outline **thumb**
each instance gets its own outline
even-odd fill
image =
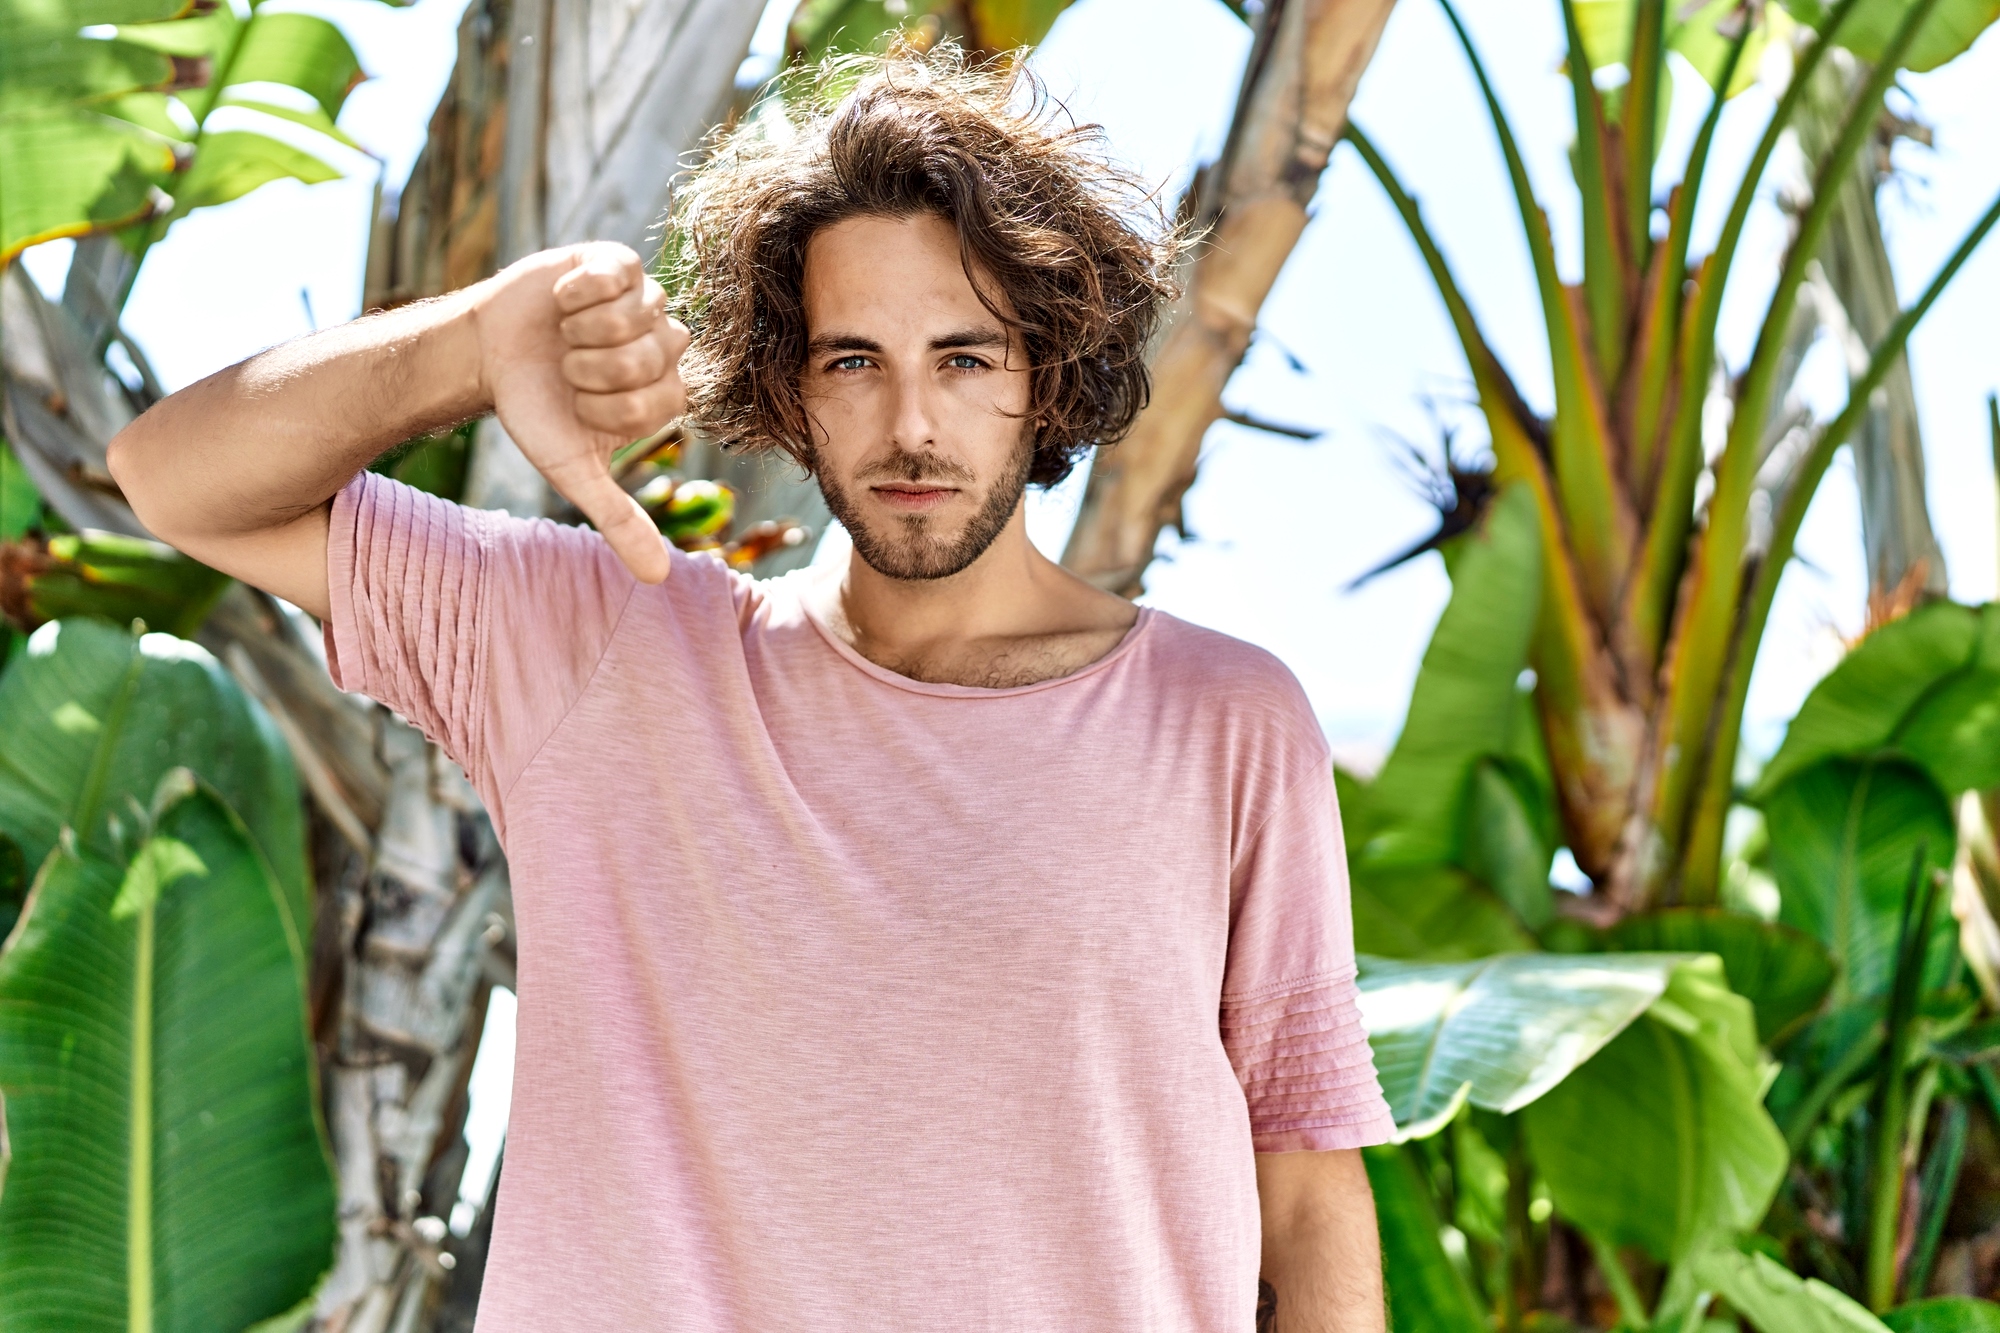
[[[642,583],[659,584],[668,577],[671,566],[665,540],[643,508],[602,467],[589,474],[552,478],[558,490],[584,513],[622,562]]]

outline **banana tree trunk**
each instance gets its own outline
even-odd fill
[[[1394,0],[1267,0],[1224,154],[1197,180],[1192,218],[1209,234],[1182,273],[1183,296],[1172,310],[1152,359],[1153,397],[1128,439],[1096,457],[1064,565],[1106,589],[1137,596],[1161,528],[1180,523],[1182,498],[1195,479],[1200,446],[1208,427],[1223,415],[1222,390],[1248,348],[1261,307],[1308,222],[1307,208],[1345,123],[1348,106],[1385,25]]]

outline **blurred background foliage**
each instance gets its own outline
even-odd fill
[[[1904,351],[1912,328],[2000,215],[1991,209],[1905,306],[1874,211],[1891,144],[1917,127],[1884,107],[1900,73],[1950,62],[2000,15],[1995,0],[1560,1],[1577,135],[1568,156],[1584,208],[1581,280],[1565,284],[1504,107],[1455,11],[1463,73],[1481,89],[1530,253],[1556,393],[1548,416],[1527,407],[1394,167],[1345,110],[1390,7],[1386,0],[1267,0],[1231,6],[1255,34],[1234,121],[1179,210],[1202,235],[1156,359],[1156,399],[1131,441],[1097,463],[1066,562],[1103,585],[1132,593],[1194,475],[1200,442],[1338,142],[1362,159],[1416,242],[1465,354],[1489,446],[1446,445],[1424,484],[1440,509],[1437,534],[1382,566],[1438,549],[1453,582],[1393,750],[1375,773],[1339,772],[1366,1017],[1400,1141],[1369,1151],[1395,1327],[1432,1330],[2000,1329],[2000,746],[2000,612],[1946,601]],[[103,469],[103,443],[162,389],[118,319],[140,264],[177,218],[279,179],[326,180],[341,104],[363,72],[339,25],[309,14],[197,0],[0,0],[0,252],[79,237],[63,296],[48,300],[10,263],[0,278],[6,407],[0,453],[0,928],[0,1087],[12,1160],[0,1192],[0,1323],[27,1328],[469,1329],[491,1220],[491,1191],[463,1200],[465,1091],[490,993],[512,984],[512,916],[503,855],[464,778],[396,717],[333,691],[309,621],[150,540]],[[762,3],[642,4],[593,29],[590,5],[474,0],[424,157],[371,252],[368,306],[396,305],[476,280],[522,252],[592,234],[642,243],[660,199],[631,203],[717,126],[784,107],[735,77]],[[1843,446],[1860,474],[1871,622],[1755,772],[1738,752],[1747,680],[1805,509]],[[804,479],[749,465],[675,426],[620,453],[617,474],[674,542],[765,574],[803,561],[826,519]],[[1048,33],[1062,0],[806,0],[789,15],[785,65],[901,42],[1005,57]],[[405,443],[374,469],[438,496],[572,522],[490,420]],[[1784,142],[1804,152],[1811,186],[1787,196],[1792,238],[1747,362],[1725,366],[1715,327],[1750,205]],[[1744,175],[1723,180],[1707,164],[1723,101],[1764,80],[1776,105]],[[1660,177],[1672,58],[1712,90],[1691,154]],[[1799,398],[1799,366],[1826,339],[1846,354],[1849,405],[1822,421]],[[1694,254],[1694,210],[1704,191],[1730,201],[1716,245]],[[599,61],[542,66],[513,57],[534,36]],[[583,124],[592,99],[630,112],[610,136]]]

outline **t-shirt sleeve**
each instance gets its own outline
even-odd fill
[[[1378,1082],[1358,1004],[1346,864],[1330,763],[1316,763],[1292,781],[1238,852],[1233,877],[1230,940],[1221,1004],[1222,1041],[1247,1097],[1255,1151],[1266,1152],[1355,1148],[1389,1141],[1395,1127]]]
[[[581,694],[601,659],[637,584],[595,532],[456,505],[376,474],[362,473],[334,498],[327,555],[331,614],[324,628],[330,671],[339,687],[375,698],[411,721],[466,770],[490,805],[496,804]]]

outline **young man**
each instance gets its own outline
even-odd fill
[[[1344,867],[1327,748],[1294,679],[1264,652],[1103,594],[1039,555],[1024,532],[1024,486],[1061,479],[1084,446],[1115,440],[1140,409],[1165,253],[1121,220],[1111,175],[1080,134],[1054,132],[1001,75],[903,56],[869,69],[841,100],[779,134],[741,134],[689,183],[671,230],[690,338],[630,250],[593,244],[535,255],[473,288],[273,349],[169,398],[114,440],[111,467],[143,521],[170,542],[321,617],[336,678],[418,721],[478,784],[510,857],[519,930],[519,1073],[480,1321],[483,1333],[1141,1330],[1249,1333],[1264,1280],[1283,1331],[1383,1328],[1373,1206],[1357,1149],[1391,1133],[1356,1010]],[[740,448],[784,448],[812,470],[855,544],[847,566],[758,583],[669,548],[608,472],[610,452],[684,411]],[[361,471],[398,440],[489,411],[597,531],[465,510]]]

